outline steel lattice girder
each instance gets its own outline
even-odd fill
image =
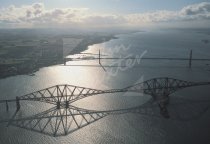
[[[167,95],[167,96],[173,93],[178,90],[188,87],[202,85],[209,85],[210,83],[208,82],[203,82],[199,83],[184,81],[176,79],[170,78],[164,77],[166,78],[156,78],[145,81],[141,83],[136,84],[132,86],[121,89],[100,90],[89,88],[81,87],[70,85],[58,85],[44,89],[19,97],[20,100],[26,100],[39,101],[48,103],[55,104],[58,102],[63,103],[67,101],[70,103],[74,102],[80,99],[90,96],[107,93],[126,92],[138,92],[146,94],[153,96]]]

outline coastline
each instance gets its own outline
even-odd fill
[[[92,37],[88,37],[82,40],[82,42],[77,46],[75,48],[71,53],[68,54],[71,55],[82,53],[80,52],[87,50],[88,46],[94,45],[95,44],[99,44],[110,41],[110,40],[117,39],[118,37],[114,35],[109,35],[111,36],[104,36],[98,37],[96,36]]]
[[[34,59],[32,58],[27,60],[20,64],[16,62],[17,63],[11,64],[6,64],[0,65],[1,69],[7,69],[2,72],[1,70],[0,80],[1,79],[8,78],[8,77],[20,75],[25,75],[34,76],[34,73],[38,71],[39,71],[40,68],[48,67],[51,66],[64,63],[63,59],[64,58],[60,56],[52,59]],[[112,35],[102,35],[104,36],[95,35],[85,36],[84,39],[67,55],[72,55],[81,53],[83,51],[87,50],[88,46],[92,45],[97,44],[103,43],[109,41],[113,39],[117,39],[117,38],[114,34]],[[60,46],[60,44],[57,45]],[[62,49],[61,51],[63,52]],[[61,53],[60,51],[59,53]]]

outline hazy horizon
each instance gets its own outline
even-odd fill
[[[36,1],[32,0],[26,1],[27,0],[19,1],[9,0],[1,2],[0,11],[0,29],[29,28],[29,29],[40,28],[51,28],[74,29],[129,29],[136,30],[146,28],[210,28],[209,24],[210,22],[210,2],[206,1],[196,0],[188,0],[180,1],[166,2],[162,0],[155,1],[147,0],[135,0],[131,2],[127,0],[107,0],[109,1],[102,0],[98,1],[94,0],[88,2],[83,0],[74,0],[70,1],[64,0],[60,1],[52,0],[41,1],[41,0]]]

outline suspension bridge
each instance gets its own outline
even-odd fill
[[[97,56],[98,55],[98,57],[87,57],[89,58],[83,57],[73,58],[65,57],[63,58],[63,62],[66,67],[66,62],[70,61],[87,60],[98,60],[99,66],[103,68],[106,72],[105,67],[113,67],[115,66],[111,65],[106,66],[102,65],[102,60],[140,60],[138,61],[143,60],[162,61],[187,61],[188,63],[188,67],[190,68],[192,67],[192,63],[193,61],[202,62],[209,62],[210,60],[209,58],[193,58],[193,51],[191,50],[189,55],[189,59],[188,57],[143,57],[143,55],[139,57],[101,57],[103,56],[107,56],[106,54],[104,55],[101,54],[100,49],[98,54],[85,53],[80,53],[82,54],[93,55]],[[95,66],[93,65],[69,65],[72,66]],[[125,64],[124,66],[120,66],[123,67],[127,67]],[[118,65],[117,67],[119,67]]]
[[[141,93],[152,96],[153,101],[157,104],[156,106],[159,110],[161,115],[165,118],[171,118],[167,109],[169,105],[169,96],[173,93],[177,91],[185,88],[197,86],[210,85],[210,82],[192,82],[180,80],[172,78],[164,77],[159,78],[155,78],[127,87],[121,89],[117,89],[101,90],[89,88],[70,85],[58,85],[47,88],[31,93],[21,96],[16,97],[16,99],[5,100],[1,100],[0,103],[6,103],[6,109],[9,110],[8,102],[16,102],[16,112],[11,119],[0,121],[3,122],[8,122],[8,126],[12,125],[54,136],[59,136],[66,135],[85,126],[98,120],[108,115],[128,113],[137,113],[144,114],[151,105],[149,107],[143,105],[136,107],[125,109],[114,110],[104,111],[88,110],[80,108],[75,107],[71,104],[81,99],[92,96],[110,93],[115,93],[130,92]],[[21,107],[20,101],[36,101],[53,104],[54,107],[46,111],[29,117],[21,118],[15,118],[15,116]]]

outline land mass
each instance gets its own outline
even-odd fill
[[[116,38],[115,34],[101,33],[63,33],[51,32],[47,31],[47,32],[31,30],[1,30],[0,37],[0,78],[5,78],[11,76],[27,74],[31,75],[35,72],[39,70],[40,68],[57,64],[60,64],[64,62],[63,58],[68,55],[76,54],[86,50],[89,45],[97,44],[100,43],[111,40]],[[70,41],[70,45],[67,45],[69,42]],[[70,50],[68,53],[68,48]],[[67,51],[64,50],[67,49]]]

